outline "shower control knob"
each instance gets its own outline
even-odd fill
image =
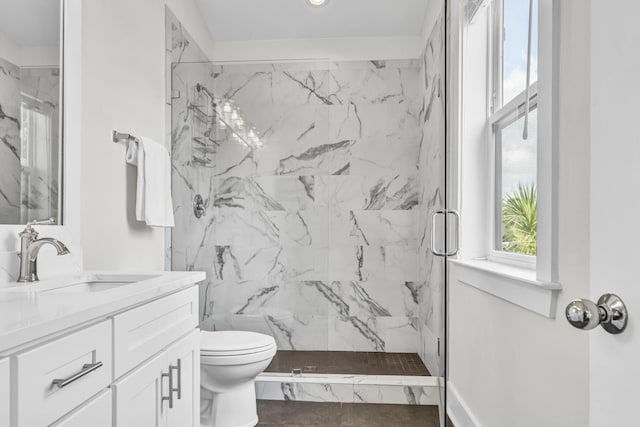
[[[598,299],[598,304],[586,299],[578,299],[570,302],[566,308],[565,313],[567,319],[570,324],[579,329],[590,330],[600,325],[608,332],[612,334],[618,334],[623,332],[626,327],[628,319],[628,315],[626,307],[623,301],[616,294],[605,294]]]
[[[206,215],[206,203],[205,203],[203,198],[200,194],[196,194],[194,197],[193,204],[193,208],[194,216],[199,219],[200,218],[205,215]]]

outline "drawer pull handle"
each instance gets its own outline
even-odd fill
[[[77,380],[85,376],[103,366],[103,362],[98,362],[91,364],[83,364],[82,370],[71,376],[67,378],[63,379],[54,379],[51,384],[59,388],[63,388]]]

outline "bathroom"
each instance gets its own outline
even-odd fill
[[[432,426],[610,426],[612,417],[629,426],[638,423],[632,404],[640,397],[632,385],[640,346],[627,312],[635,307],[633,226],[640,208],[628,194],[635,190],[638,131],[634,123],[640,62],[632,53],[640,37],[633,19],[640,11],[635,2],[586,0],[133,0],[1,0],[0,12],[0,426]],[[507,227],[506,203],[519,191],[532,202],[534,236]]]

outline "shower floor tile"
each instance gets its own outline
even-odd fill
[[[302,373],[319,374],[385,375],[424,376],[431,375],[417,353],[391,353],[369,352],[343,352],[321,351],[301,351],[279,350],[269,366],[264,372],[290,373],[295,369],[301,369]]]
[[[297,426],[314,427],[342,426],[357,427],[390,427],[394,426],[411,427],[439,427],[439,421],[438,406],[396,405],[372,404],[319,403],[287,401],[272,401],[258,400],[259,427],[292,427]]]

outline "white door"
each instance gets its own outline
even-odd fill
[[[638,0],[593,0],[584,4],[591,7],[591,104],[590,260],[590,275],[591,295],[578,297],[589,297],[593,302],[605,293],[615,293],[623,299],[628,309],[630,321],[622,335],[610,335],[599,327],[588,332],[590,339],[590,427],[629,426],[640,425],[638,406],[640,402],[640,338],[638,328],[640,316],[640,214],[640,26],[638,22],[640,7]]]
[[[167,349],[169,363],[172,368],[172,381],[175,392],[173,394],[173,408],[168,411],[168,427],[197,427],[200,425],[199,412],[200,356],[200,330],[194,330],[188,335]]]
[[[115,427],[166,427],[168,409],[167,401],[162,401],[162,396],[168,396],[168,384],[167,377],[162,377],[162,373],[168,373],[167,352],[162,352],[157,356],[144,363],[113,385],[116,418]]]
[[[112,397],[111,390],[108,389],[98,395],[62,419],[52,425],[51,427],[84,427],[88,426],[95,427],[112,427]]]

